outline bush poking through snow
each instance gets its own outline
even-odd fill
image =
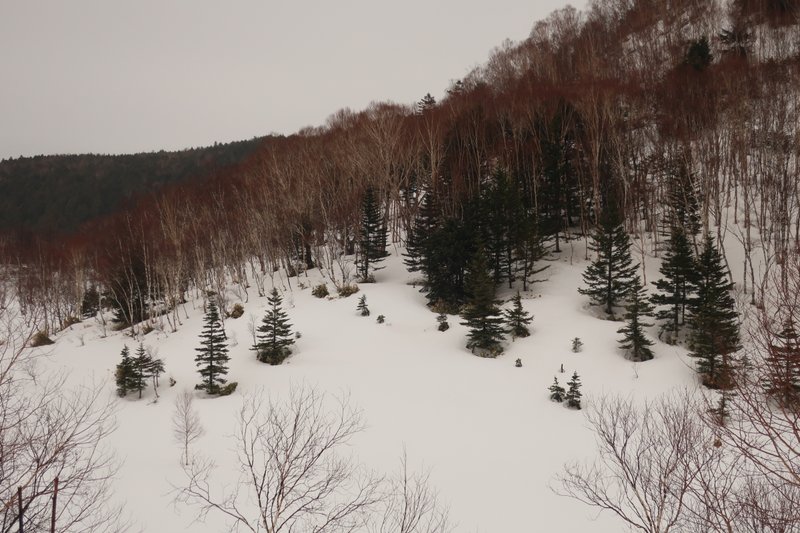
[[[515,362],[515,367],[517,367],[518,368],[523,366],[520,358],[517,358]]]
[[[54,344],[54,340],[50,339],[46,332],[42,331],[39,331],[32,336],[30,343],[31,347],[37,347]]]
[[[224,386],[219,389],[218,396],[227,396],[232,394],[237,388],[239,382],[230,382]]]
[[[580,379],[576,371],[574,372],[572,378],[567,384],[569,388],[565,396],[565,399],[569,408],[581,410],[581,399],[582,395],[579,389],[581,386]]]
[[[443,332],[448,330],[450,326],[447,319],[447,315],[443,312],[437,316],[438,327],[438,331]]]
[[[243,306],[239,303],[235,303],[233,307],[229,314],[229,317],[233,319],[237,319],[244,315],[244,310]]]
[[[320,284],[315,286],[312,290],[312,295],[317,298],[324,298],[329,296],[329,291],[327,286],[324,282]]]
[[[384,324],[385,322],[385,316],[381,314],[382,315],[378,315],[376,322],[379,324]]]
[[[357,284],[351,284],[347,283],[337,288],[337,292],[340,297],[345,298],[350,296],[355,293],[359,292],[359,288]]]

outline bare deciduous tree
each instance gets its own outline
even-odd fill
[[[184,392],[175,398],[175,409],[172,420],[174,438],[182,446],[182,460],[184,465],[188,465],[190,460],[189,448],[191,444],[201,437],[205,432],[200,420],[199,416],[193,406],[193,394],[189,391],[182,391]]]
[[[712,444],[712,435],[697,416],[694,403],[689,397],[667,396],[637,408],[632,399],[613,397],[602,398],[591,407],[587,416],[598,442],[598,457],[592,465],[568,464],[555,491],[601,509],[611,511],[632,528],[648,533],[666,533],[679,530],[686,515],[690,489],[699,473],[709,462],[716,452]]]
[[[25,531],[50,531],[55,481],[58,477],[58,498],[55,513],[55,532],[108,532],[125,530],[120,518],[121,508],[111,505],[111,481],[116,471],[116,464],[111,454],[103,448],[103,439],[114,430],[113,401],[102,386],[65,387],[65,378],[55,379],[39,370],[35,360],[26,347],[35,329],[26,327],[10,308],[0,311],[0,533],[16,531],[21,507]]]
[[[437,493],[429,485],[429,472],[415,473],[409,472],[407,456],[404,451],[401,460],[401,468],[397,475],[389,480],[387,493],[382,501],[383,511],[374,518],[368,529],[370,533],[446,533],[452,531],[448,518],[449,513],[447,508],[441,504]]]
[[[218,496],[212,488],[211,479],[215,468],[212,460],[194,460],[184,467],[186,482],[176,493],[177,502],[199,506],[199,520],[212,511],[226,516],[233,530],[243,529],[254,532],[280,533],[299,530],[318,533],[354,530],[365,523],[366,515],[379,501],[380,479],[368,473],[340,453],[351,438],[363,429],[361,413],[351,407],[346,399],[340,399],[337,410],[326,410],[326,396],[313,389],[292,390],[285,403],[265,398],[263,391],[257,391],[244,398],[235,435],[237,456],[242,475],[236,488],[222,489]]]

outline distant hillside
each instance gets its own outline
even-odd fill
[[[162,151],[129,155],[62,155],[21,158],[0,162],[0,230],[26,229],[44,233],[70,232],[88,220],[116,211],[129,199],[165,186],[192,178],[201,178],[219,169],[241,162],[259,146],[261,138],[175,152]]]

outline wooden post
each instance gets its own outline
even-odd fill
[[[18,513],[19,533],[23,533],[23,514],[22,491],[22,487],[18,487],[17,495],[18,497]]]
[[[58,477],[56,477],[54,481],[54,487],[52,503],[51,527],[50,530],[51,533],[55,533],[56,521],[57,502],[58,490]]]

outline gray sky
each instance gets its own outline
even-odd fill
[[[362,109],[373,99],[412,103],[429,91],[438,99],[452,79],[457,79],[487,59],[489,52],[506,38],[525,39],[536,20],[569,3],[565,0],[412,0],[390,2],[373,0],[0,0],[0,158],[47,153],[122,153],[192,147],[249,138],[273,132],[292,133],[304,126],[322,124],[331,113],[343,107]],[[570,2],[581,9],[586,0]]]

